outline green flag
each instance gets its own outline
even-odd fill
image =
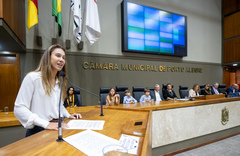
[[[62,23],[61,8],[61,0],[52,0],[52,16],[55,16],[56,21],[58,24],[58,35],[61,36],[62,32]]]

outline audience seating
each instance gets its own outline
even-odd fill
[[[116,94],[119,94],[120,96],[120,104],[124,103],[123,102],[123,101],[125,94],[125,90],[128,90],[128,86],[116,86]]]
[[[205,85],[205,84],[199,84],[200,89],[199,93],[201,96],[204,89]]]
[[[82,106],[82,102],[80,93],[80,89],[76,88],[74,90],[74,95],[76,95],[78,99],[79,103],[79,106]]]
[[[219,84],[219,87],[218,88],[220,93],[222,93],[226,95],[227,95],[226,91],[227,89],[226,88],[226,84]]]
[[[132,89],[132,94],[135,99],[139,102],[139,101],[141,97],[144,93],[144,87],[139,87],[133,86]]]
[[[100,95],[100,101],[102,105],[105,105],[106,103],[106,98],[109,93],[110,87],[100,87],[100,92],[99,97]]]
[[[187,96],[188,98],[189,95],[188,86],[185,86],[181,85],[180,84],[179,89],[180,98],[185,98]]]

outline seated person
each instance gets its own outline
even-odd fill
[[[177,98],[176,94],[175,93],[173,89],[172,91],[172,86],[169,82],[167,85],[167,89],[164,91],[163,95],[164,99],[169,100],[174,100],[172,99]]]
[[[200,86],[198,84],[194,84],[192,89],[189,90],[189,98],[199,96]]]
[[[219,88],[218,90],[219,85],[216,81],[213,85],[212,87],[211,85],[211,91],[212,95],[216,95],[215,94],[217,95],[220,94]]]
[[[209,84],[206,84],[204,88],[205,89],[201,91],[201,95],[212,95],[211,90],[211,88]]]
[[[67,107],[73,107],[80,106],[78,99],[79,98],[75,95],[74,94],[74,89],[72,86],[68,88],[67,91],[67,96],[64,101],[64,105],[65,109]]]
[[[106,105],[111,105],[109,106],[115,105],[119,105],[120,101],[120,95],[118,94],[116,94],[116,92],[114,88],[112,88],[109,90],[109,94],[106,98]]]
[[[235,97],[239,96],[238,93],[238,88],[237,90],[238,86],[237,84],[232,84],[232,86],[228,86],[230,87],[226,90],[227,94]]]
[[[126,104],[131,103],[135,103],[138,101],[131,96],[131,92],[129,90],[125,90],[125,95],[127,96],[124,96],[124,97],[123,103]]]
[[[154,88],[154,97],[151,98],[154,98],[154,101],[160,101],[164,100],[160,91],[159,92],[160,88],[160,87],[157,83]]]
[[[148,89],[144,89],[144,95],[141,96],[140,101],[141,102],[151,102],[150,90]]]

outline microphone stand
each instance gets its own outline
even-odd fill
[[[61,101],[62,90],[63,84],[63,76],[65,75],[64,71],[62,74],[62,71],[60,71],[61,83],[60,97],[59,104],[59,112],[58,127],[58,139],[55,141],[60,142],[64,141],[63,140],[62,135],[62,130],[61,115],[60,115]]]
[[[99,98],[99,102],[101,107],[101,111],[100,116],[104,116],[103,113],[103,108],[100,98],[101,97],[87,90],[77,86],[71,83],[65,75],[64,75],[69,84],[70,84],[75,87],[88,93]]]

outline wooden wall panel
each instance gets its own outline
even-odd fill
[[[224,68],[223,71],[223,84],[226,84],[227,89],[228,88],[230,84],[230,73],[227,69],[226,71],[227,68]]]
[[[231,72],[230,75],[230,83],[229,81],[230,85],[230,86],[235,83],[236,83],[236,73],[235,72]]]
[[[224,18],[224,39],[227,39],[232,37],[239,36],[240,34],[240,11],[236,13],[235,13]]]
[[[240,38],[235,38],[230,40],[224,41],[224,53],[223,57],[224,55],[223,61],[224,63],[239,62],[240,60]]]
[[[20,71],[19,54],[11,54],[13,55],[5,54],[0,52],[0,87],[0,97],[1,101],[0,110],[4,110],[4,107],[8,107],[10,111],[13,111],[14,105],[15,100],[20,86]]]
[[[238,4],[238,0],[223,0],[223,14],[224,16],[233,12],[237,11],[238,7],[237,2]]]
[[[236,71],[236,83],[239,84],[240,82],[240,69],[239,67]]]
[[[3,18],[5,22],[6,22],[11,29],[22,42],[25,46],[26,45],[26,41],[25,26],[25,1],[23,0],[0,0],[3,1]]]
[[[3,2],[4,1],[0,0],[0,18],[3,18]]]

